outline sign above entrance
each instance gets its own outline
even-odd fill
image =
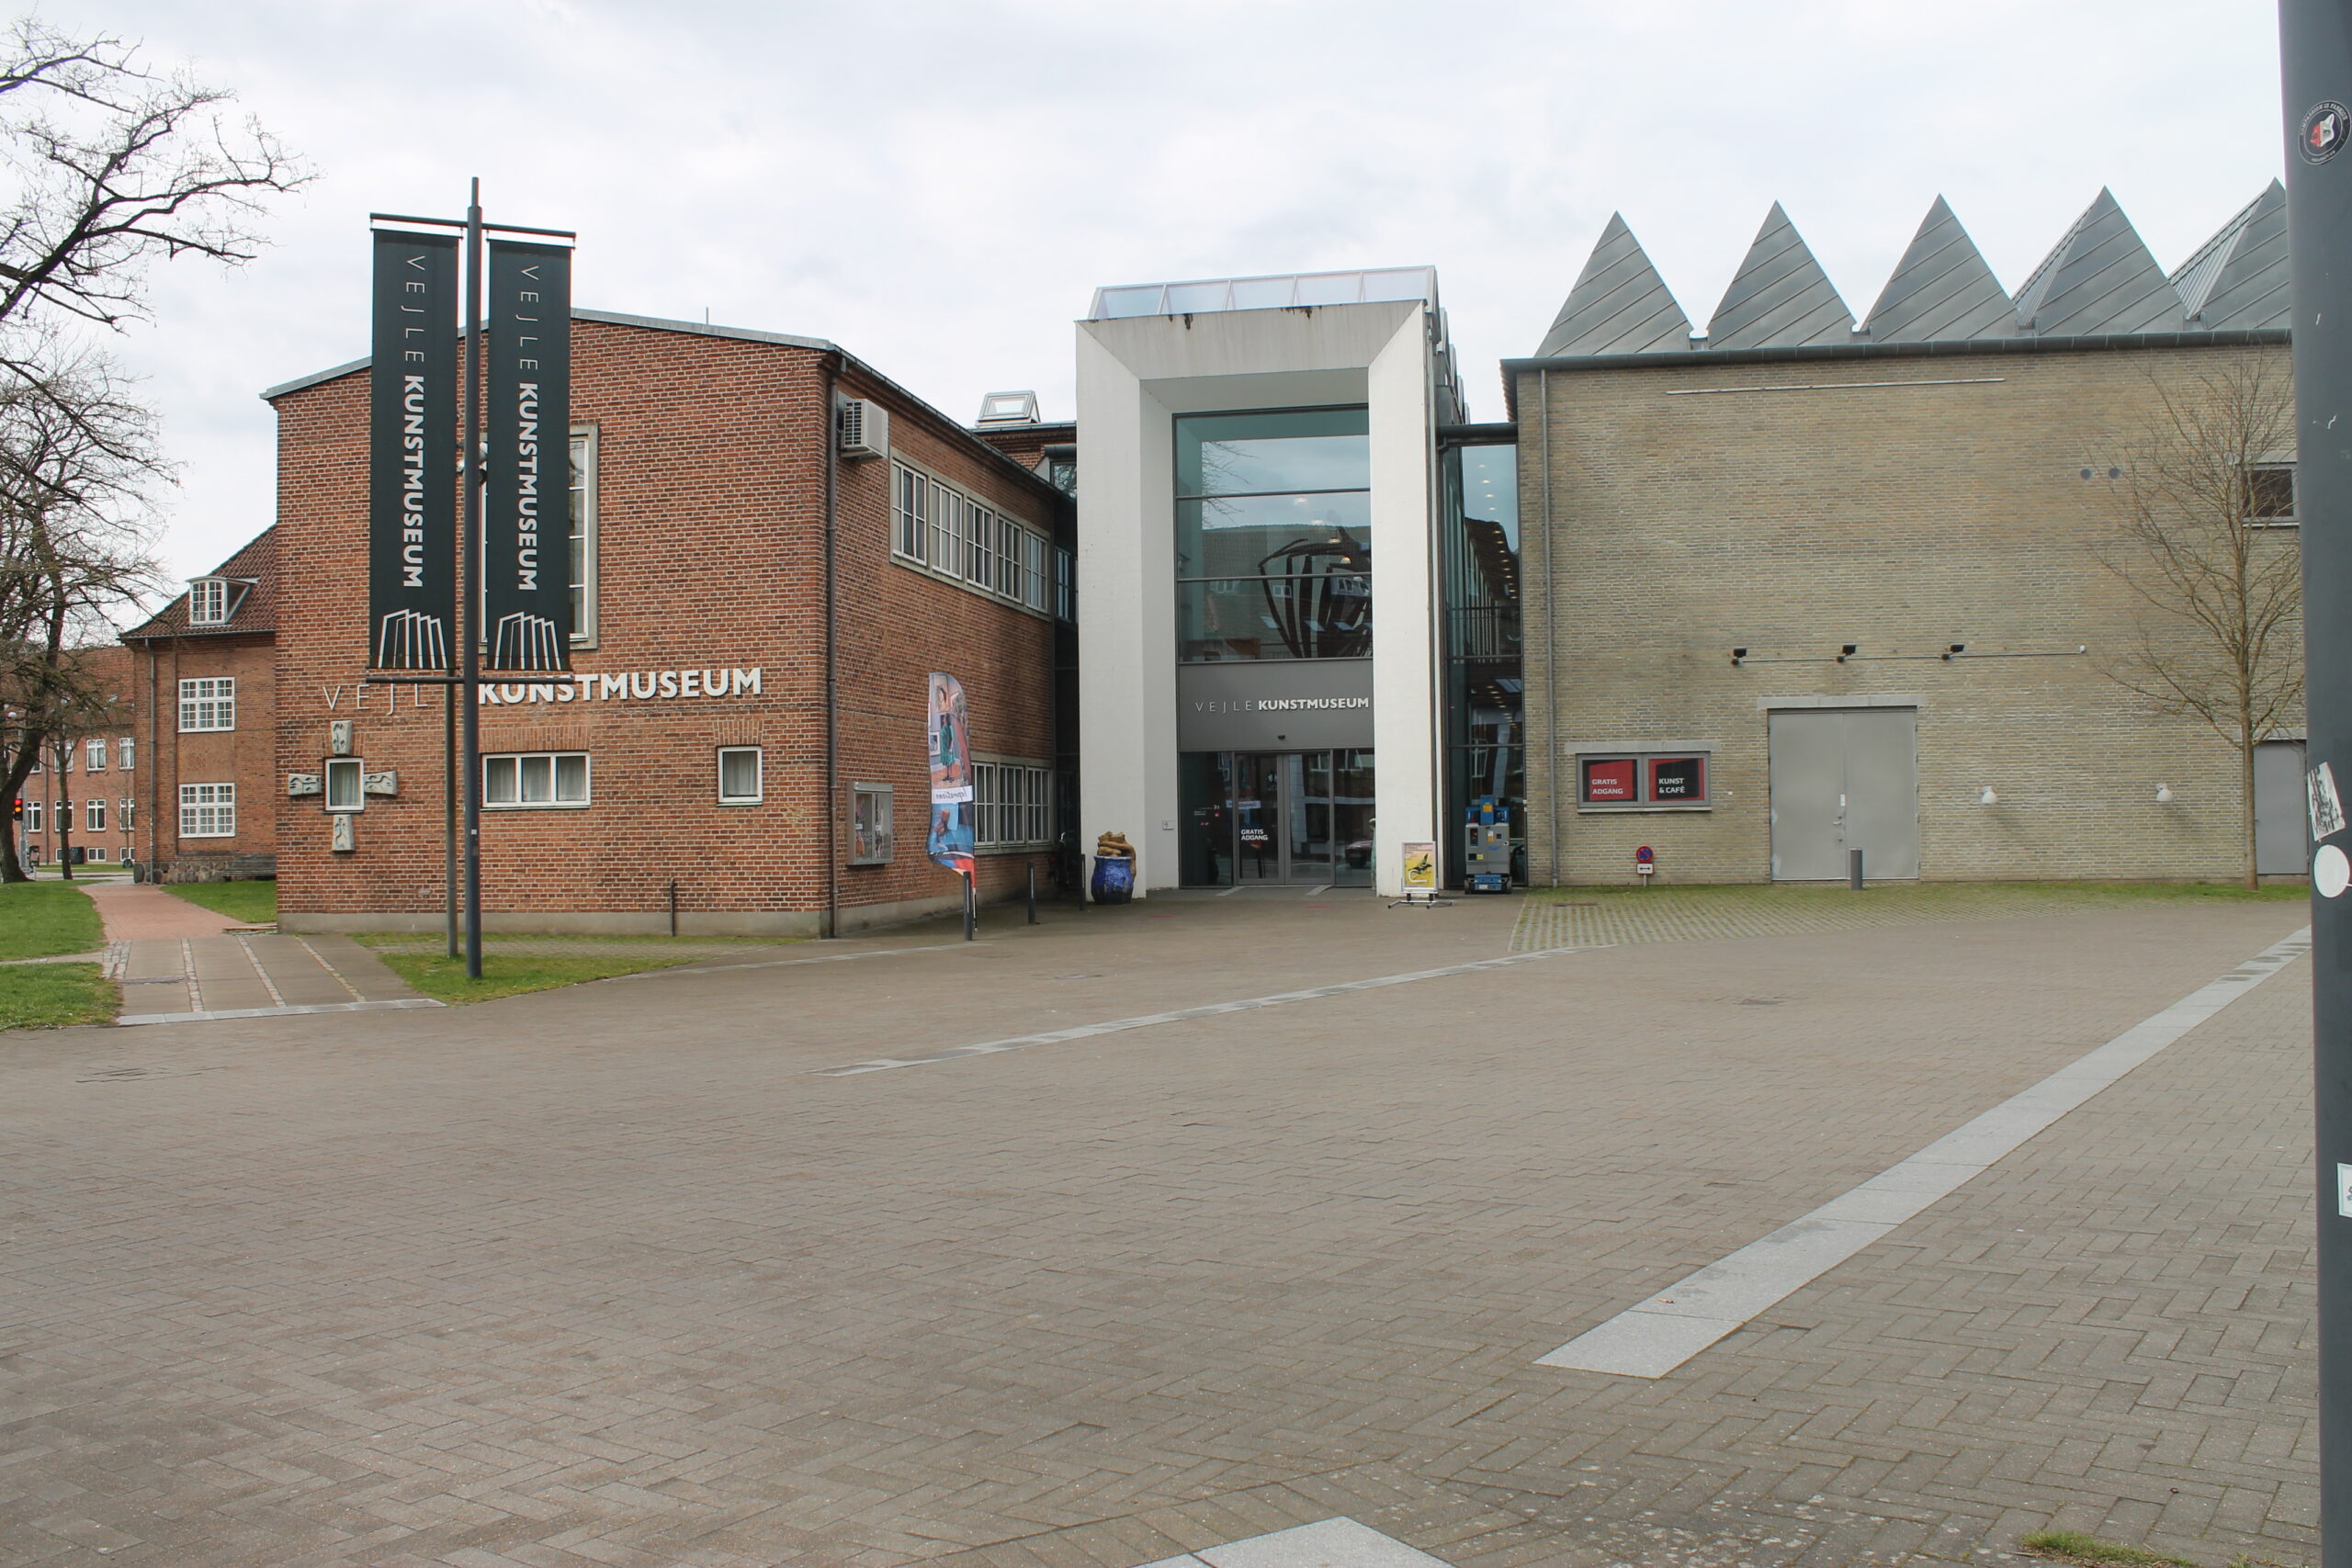
[[[1241,750],[1301,750],[1373,747],[1372,663],[1367,660],[1189,663],[1178,666],[1178,749],[1182,751]]]

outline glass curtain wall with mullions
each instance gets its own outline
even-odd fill
[[[1176,420],[1176,566],[1180,662],[1369,658],[1371,651],[1370,448],[1367,409],[1360,407],[1184,415]]]

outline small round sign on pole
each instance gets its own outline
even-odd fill
[[[1635,852],[1635,871],[1637,875],[1645,878],[1653,876],[1656,872],[1656,858],[1653,847],[1642,844]]]

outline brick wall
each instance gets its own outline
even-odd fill
[[[596,431],[599,565],[595,647],[573,653],[581,676],[759,670],[759,688],[718,698],[662,695],[561,700],[556,689],[511,681],[481,711],[484,752],[585,750],[593,761],[593,803],[581,810],[484,811],[482,846],[485,929],[666,930],[669,884],[675,880],[683,931],[792,932],[820,928],[831,869],[846,857],[847,807],[825,787],[823,530],[831,431],[824,350],[584,320],[574,324],[573,420]],[[280,396],[279,773],[320,770],[332,718],[350,717],[368,772],[398,771],[399,795],[369,799],[356,826],[356,851],[335,853],[319,801],[289,802],[279,829],[280,907],[288,925],[314,930],[438,924],[444,894],[441,694],[436,689],[358,687],[365,656],[366,376],[360,371]],[[890,561],[889,464],[875,458],[837,466],[840,777],[897,785],[899,852],[888,867],[838,869],[843,928],[955,905],[957,879],[922,859],[921,806],[927,798],[924,673],[946,669],[967,685],[976,749],[1043,758],[1049,754],[1049,623],[1032,614]],[[1049,489],[850,362],[841,389],[888,405],[894,445],[907,457],[1011,515],[1042,525],[1051,517]],[[717,749],[740,744],[763,750],[764,798],[750,807],[717,803]],[[1011,891],[1019,868],[991,856],[981,876],[984,897]]]
[[[2241,863],[2235,751],[2196,720],[2166,714],[2113,680],[2145,616],[2095,553],[2116,531],[2114,468],[2154,414],[2158,384],[2179,386],[2224,353],[2265,352],[2285,376],[2287,349],[2157,349],[1614,369],[1519,374],[1521,499],[1527,604],[1529,870],[1539,882],[1631,882],[1635,846],[1654,845],[1665,881],[1756,882],[1771,874],[1767,713],[1775,703],[1917,698],[1921,872],[1925,878],[2234,877]],[[1712,811],[1625,815],[1579,812],[1564,747],[1714,742]],[[1955,383],[1689,396],[1696,389],[1836,382]],[[1977,655],[2089,649],[2085,658],[1934,658],[1955,642]],[[1731,667],[1731,649],[1811,661]],[[1869,655],[1927,655],[1829,662],[1847,642]]]

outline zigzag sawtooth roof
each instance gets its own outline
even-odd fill
[[[2183,330],[2186,315],[2181,299],[2109,189],[2103,188],[2030,278],[2017,299],[2019,327],[2045,335],[2080,336]]]
[[[1647,353],[1689,349],[1690,323],[1620,214],[1613,214],[1537,352],[1538,355],[1616,353]]]
[[[1776,200],[1709,324],[1707,344],[1715,348],[1775,347],[1851,341],[1854,319],[1780,204]]]
[[[1939,195],[1869,314],[1864,330],[1871,341],[1920,343],[2010,336],[2016,332],[2015,306],[1944,198]]]
[[[2191,322],[2212,331],[2288,326],[2290,310],[2286,200],[2283,186],[2276,179],[2176,271],[2172,280]]]
[[[1698,354],[1837,345],[1970,344],[1983,350],[2008,341],[2167,334],[2195,339],[2207,333],[2284,332],[2290,320],[2284,189],[2276,180],[2166,277],[2109,190],[2102,189],[2010,299],[1943,197],[1936,200],[1859,330],[1781,205],[1775,203],[1702,339],[1690,339],[1679,307],[1621,216],[1613,214],[1575,288],[1537,352],[1537,358],[1652,355],[1677,346]]]

